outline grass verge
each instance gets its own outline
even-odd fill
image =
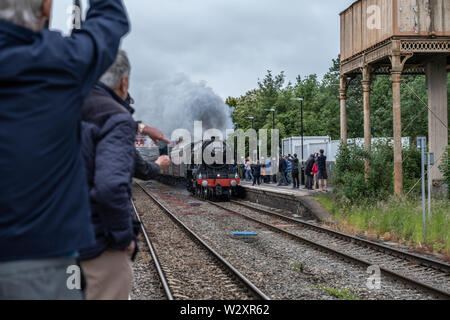
[[[337,228],[341,231],[353,234],[363,234],[372,239],[377,239],[387,241],[394,241],[414,248],[418,251],[430,251],[445,255],[447,259],[450,259],[450,203],[447,199],[439,200],[433,200],[431,217],[426,224],[426,236],[424,237],[422,229],[422,205],[420,200],[405,198],[401,199],[397,198],[392,198],[386,201],[381,201],[374,204],[361,204],[350,206],[346,206],[339,203],[330,195],[318,195],[315,199],[321,203],[324,207],[332,213],[337,224]]]

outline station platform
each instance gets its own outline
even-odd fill
[[[308,219],[313,219],[325,222],[331,221],[331,214],[316,200],[314,198],[323,192],[306,190],[302,185],[299,190],[292,188],[292,185],[288,186],[279,186],[276,184],[262,184],[253,186],[253,183],[242,179],[241,184],[245,191],[245,200],[278,209],[286,210],[292,212],[293,217]]]
[[[304,185],[301,185],[299,189],[294,189],[291,183],[288,187],[283,185],[279,186],[277,184],[273,183],[269,184],[265,183],[258,185],[253,186],[253,182],[248,181],[244,180],[241,180],[241,185],[245,187],[249,187],[257,189],[265,189],[270,190],[276,192],[291,194],[300,195],[310,195],[314,196],[321,193],[323,193],[318,190],[307,190]],[[330,187],[327,191],[331,191]]]

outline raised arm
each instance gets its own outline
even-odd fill
[[[109,68],[116,58],[120,45],[122,37],[128,33],[130,28],[126,10],[123,4],[122,0],[90,0],[90,7],[87,13],[86,19],[79,30],[74,30],[71,36],[64,39],[64,44],[69,58],[67,62],[76,70],[76,77],[79,77],[82,93],[88,92],[105,71]]]

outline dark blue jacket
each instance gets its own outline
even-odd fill
[[[132,178],[134,173],[135,153],[135,139],[137,131],[137,125],[129,111],[131,107],[106,86],[100,84],[95,86],[91,93],[84,103],[82,111],[82,119],[83,155],[86,165],[92,214],[92,220],[94,227],[96,239],[95,245],[80,250],[80,256],[81,260],[93,259],[109,248],[119,250],[125,249],[135,238],[133,227],[131,198],[132,192]]]
[[[90,218],[90,208],[86,175],[81,154],[81,105],[99,78],[113,62],[116,57],[121,38],[130,30],[127,16],[121,0],[92,0],[82,29],[65,38],[60,33],[47,30],[38,32],[0,20],[0,261],[9,261],[53,257],[69,254],[92,244],[94,239]]]
[[[291,160],[289,160],[292,166],[292,171],[294,172],[298,172],[299,170],[299,166],[300,162],[298,158],[291,158]]]
[[[286,161],[282,156],[279,160],[279,171],[281,172],[285,172],[287,169],[287,163]]]
[[[261,176],[261,165],[257,164],[255,164],[251,166],[252,170],[252,173],[253,175],[258,177]]]
[[[326,161],[327,157],[323,155],[319,155],[318,160],[318,170],[321,171],[325,171],[326,169]]]

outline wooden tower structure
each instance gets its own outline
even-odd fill
[[[371,140],[370,101],[371,81],[375,75],[391,75],[393,95],[394,160],[394,181],[396,195],[403,192],[402,133],[400,89],[402,75],[426,75],[428,92],[429,124],[429,152],[434,152],[437,160],[441,158],[448,143],[448,111],[447,88],[447,73],[450,69],[450,0],[358,0],[340,14],[341,22],[341,86],[340,90],[341,112],[341,139],[346,143],[347,137],[346,95],[349,80],[357,74],[362,75],[364,110],[364,134],[366,150],[370,151]],[[433,181],[438,185],[443,178],[436,163],[431,172]]]

